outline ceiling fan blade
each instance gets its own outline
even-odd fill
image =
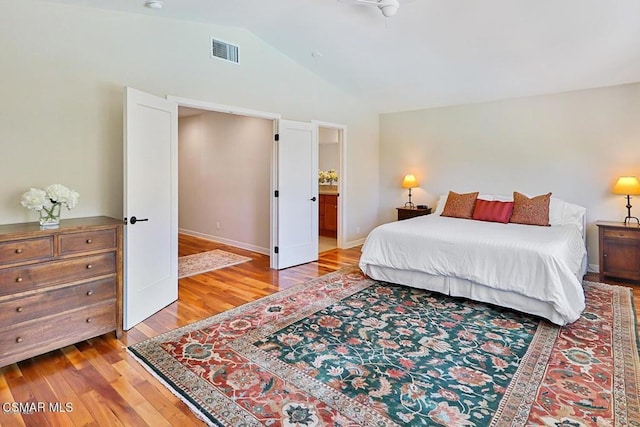
[[[339,0],[337,1],[341,3],[356,4],[367,4],[378,5],[379,3],[379,1],[373,0]]]

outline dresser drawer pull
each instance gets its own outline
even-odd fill
[[[86,242],[87,244],[91,244],[92,243],[92,239],[87,239]]]
[[[86,321],[88,323],[92,323],[93,319],[91,318],[87,318]]]
[[[17,307],[16,310],[18,313],[23,312],[23,307]]]
[[[21,254],[23,251],[23,249],[19,248],[15,250],[16,255],[17,254]]]
[[[19,277],[16,278],[16,282],[20,283],[21,282],[23,281],[23,278],[19,276]]]
[[[92,296],[94,292],[93,290],[89,290],[86,294],[88,296]]]
[[[93,265],[92,267],[92,264],[89,264],[85,267],[88,269],[92,269]]]
[[[15,343],[22,343],[23,339],[22,337],[17,337],[15,341],[17,342]]]

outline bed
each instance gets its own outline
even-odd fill
[[[366,275],[377,280],[420,288],[506,307],[545,318],[558,325],[568,324],[578,319],[585,306],[582,282],[587,263],[584,235],[585,229],[585,208],[552,198],[549,207],[549,222],[551,226],[546,227],[508,223],[500,223],[440,216],[447,196],[441,199],[434,214],[381,225],[369,234],[363,246],[359,266]],[[503,196],[480,195],[483,200],[509,199]]]

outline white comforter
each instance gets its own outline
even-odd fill
[[[374,229],[367,238],[362,250],[360,269],[368,275],[368,266],[371,265],[465,279],[499,290],[513,292],[551,304],[567,323],[577,320],[585,306],[582,279],[586,251],[583,238],[578,228],[574,225],[551,226],[547,227],[486,222],[429,215],[412,219],[385,224]]]

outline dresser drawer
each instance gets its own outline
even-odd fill
[[[53,255],[53,237],[50,236],[41,238],[8,241],[0,243],[0,265],[6,265],[41,259],[51,258]]]
[[[640,242],[640,231],[636,231],[620,229],[604,229],[604,238],[625,239],[631,239],[636,240]]]
[[[103,230],[75,233],[64,234],[59,236],[59,249],[60,255],[65,255],[83,252],[87,252],[104,249],[111,249],[116,247],[117,243],[116,229],[111,229],[109,230]]]
[[[75,258],[61,261],[46,262],[35,265],[18,267],[0,270],[0,295],[4,295],[22,292],[51,285],[81,280],[107,274],[116,273],[116,252],[110,252],[101,254]]]
[[[115,303],[116,293],[116,277],[96,281],[74,286],[42,292],[28,297],[16,299],[0,303],[0,328],[7,327],[23,322],[36,319],[52,313],[59,313],[74,308],[82,307],[107,302]]]
[[[13,361],[10,355],[19,354],[29,354],[35,350],[38,354],[76,342],[106,333],[116,329],[116,315],[115,304],[114,303],[93,306],[20,325],[15,328],[8,328],[0,333],[0,366]]]

